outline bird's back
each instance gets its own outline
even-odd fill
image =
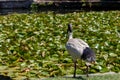
[[[69,39],[66,44],[66,47],[70,55],[72,56],[73,60],[80,59],[83,53],[83,50],[87,47],[89,47],[88,44],[83,41],[83,40],[75,38],[71,38],[73,39]]]

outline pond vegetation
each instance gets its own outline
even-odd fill
[[[45,12],[29,14],[17,14],[17,13],[1,16],[0,17],[0,74],[12,77],[13,79],[34,78],[38,78],[47,77],[68,75],[73,73],[73,65],[71,57],[67,52],[65,48],[65,46],[67,39],[67,31],[66,33],[68,23],[72,23],[73,24],[74,32],[74,37],[80,38],[87,42],[96,53],[97,59],[97,64],[92,66],[90,73],[107,72],[112,71],[116,72],[120,72],[120,19],[120,11],[102,11],[96,12],[92,11],[90,12],[77,12],[62,14],[58,14],[60,13],[54,14],[53,12],[49,12],[45,13]],[[77,70],[77,74],[83,74],[86,72],[82,72],[86,69],[84,62],[83,61],[82,65],[80,60],[77,65],[78,69]]]

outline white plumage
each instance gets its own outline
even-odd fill
[[[89,47],[88,44],[87,44],[83,41],[80,39],[74,38],[76,39],[69,39],[66,45],[66,47],[69,53],[72,57],[75,62],[77,59],[81,59],[82,53],[83,55],[83,50],[87,47]]]
[[[74,73],[73,77],[76,77],[76,65],[77,59],[82,59],[86,61],[87,69],[87,77],[88,75],[88,68],[90,64],[87,63],[90,63],[95,62],[95,55],[93,51],[91,49],[87,43],[80,39],[74,38],[73,39],[72,32],[72,24],[68,24],[68,31],[67,29],[69,39],[68,40],[66,44],[66,48],[68,52],[72,57],[74,64]]]

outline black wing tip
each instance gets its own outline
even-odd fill
[[[95,58],[95,53],[90,47],[86,47],[83,51],[83,55],[80,57],[84,60],[85,60],[90,57]]]

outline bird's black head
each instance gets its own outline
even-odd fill
[[[67,33],[68,32],[72,33],[72,24],[70,22],[68,25]]]

